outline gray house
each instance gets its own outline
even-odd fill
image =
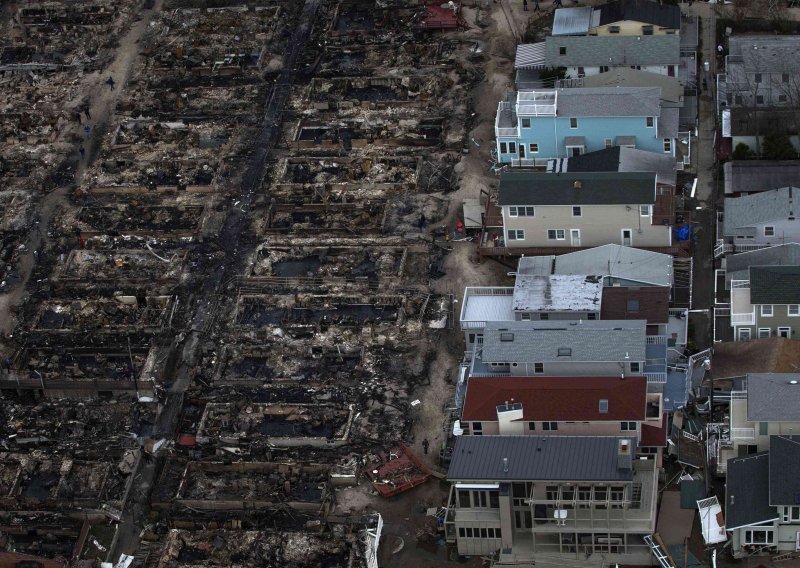
[[[748,456],[729,460],[726,490],[726,529],[731,535],[733,557],[742,558],[757,555],[773,555],[798,551],[800,547],[800,459],[800,435],[775,435],[769,437],[769,450]]]
[[[726,196],[743,195],[772,190],[778,188],[791,186],[800,180],[800,162],[791,160],[783,161],[761,160],[734,160],[723,163],[724,191]]]
[[[725,198],[724,203],[724,215],[717,233],[723,236],[718,240],[715,255],[720,256],[725,253],[740,252],[786,243],[800,242],[800,221],[796,216],[799,204],[794,202],[800,197],[792,186],[773,190],[735,198]]]
[[[525,567],[539,560],[585,559],[592,555],[606,563],[648,564],[650,552],[643,539],[655,529],[657,490],[657,470],[654,460],[632,459],[638,441],[632,437],[575,436],[553,437],[525,436],[462,436],[457,440],[447,478],[452,483],[445,520],[446,540],[457,545],[459,553],[465,555],[485,555],[499,552],[498,563]]]
[[[555,159],[548,162],[547,171],[552,173],[603,172],[655,172],[657,188],[667,190],[675,188],[677,176],[677,164],[673,157],[627,146],[614,146],[614,147],[587,153],[577,156]]]
[[[730,322],[735,340],[748,340],[754,338],[767,338],[773,336],[795,338],[800,330],[800,266],[750,266],[747,279],[731,280]]]

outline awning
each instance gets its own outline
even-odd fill
[[[722,137],[726,138],[730,138],[732,136],[731,127],[731,109],[723,109],[721,115],[722,133]]]
[[[545,42],[541,42],[530,44],[518,44],[515,59],[515,69],[526,68],[541,68],[545,66]]]
[[[565,146],[570,147],[586,147],[585,136],[569,136],[565,138]]]
[[[710,498],[696,501],[699,512],[702,534],[707,545],[720,543],[727,541],[724,519],[721,507],[716,496]]]
[[[478,484],[460,483],[456,483],[455,485],[457,489],[461,489],[468,490],[466,489],[475,490],[486,490],[499,489],[499,484]]]

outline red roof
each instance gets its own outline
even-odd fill
[[[473,377],[469,379],[462,417],[466,421],[497,421],[496,407],[510,401],[523,404],[523,421],[641,421],[645,419],[647,380],[642,375],[623,378],[617,377]],[[599,400],[608,400],[608,412],[600,413]]]
[[[640,446],[655,447],[667,447],[667,432],[668,418],[667,414],[663,414],[662,421],[660,426],[642,424],[641,431],[641,439],[639,443]]]

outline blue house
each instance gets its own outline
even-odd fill
[[[511,93],[499,103],[495,126],[498,162],[518,166],[545,166],[548,159],[569,157],[616,146],[635,148],[674,157],[678,132],[678,114],[661,108],[661,89],[657,87],[617,87],[613,88],[582,88],[535,90],[523,90]]]

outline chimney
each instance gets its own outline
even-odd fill
[[[619,470],[632,470],[632,441],[629,439],[618,439],[618,449],[617,464]]]
[[[575,180],[573,185],[574,189],[581,189],[582,187],[582,182],[579,180]]]

